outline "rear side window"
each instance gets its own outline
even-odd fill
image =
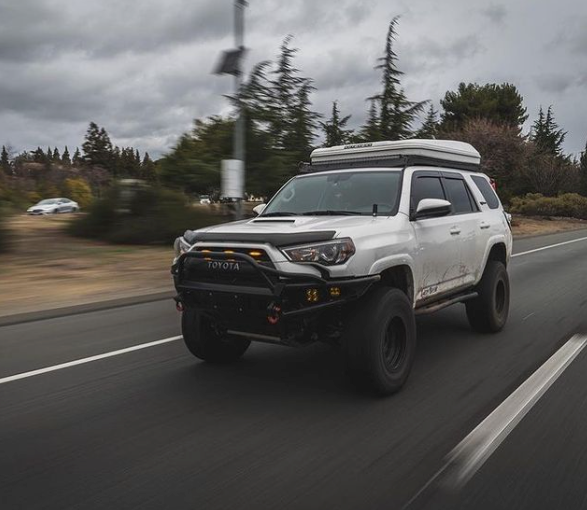
[[[446,199],[440,178],[431,176],[419,176],[414,179],[412,186],[411,199],[412,209],[415,210],[421,200],[430,198],[435,199]]]
[[[444,182],[455,214],[461,214],[474,212],[475,210],[471,201],[464,181],[460,179],[445,178]]]
[[[488,205],[491,209],[495,209],[499,208],[500,203],[498,198],[490,184],[486,179],[480,176],[470,176],[483,196]]]

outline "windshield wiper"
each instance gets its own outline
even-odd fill
[[[298,214],[299,213],[289,212],[269,212],[271,213],[262,214],[258,217],[269,217],[288,216],[297,216]]]
[[[311,211],[300,213],[300,215],[307,216],[350,216],[363,215],[363,213],[357,211],[337,210],[319,210],[315,211]]]

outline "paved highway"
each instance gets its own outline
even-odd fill
[[[587,349],[582,350],[587,326],[587,231],[517,241],[511,266],[512,304],[509,324],[499,336],[482,336],[469,330],[462,305],[418,319],[419,341],[417,362],[405,390],[391,398],[375,398],[356,391],[345,378],[339,353],[324,345],[301,350],[254,344],[240,363],[225,367],[209,366],[190,357],[179,339],[178,317],[172,302],[161,301],[0,327],[0,504],[3,509],[127,508],[218,509],[326,509],[476,508],[487,509],[587,508]],[[517,413],[465,483],[454,483],[454,473],[475,455],[455,463],[453,455],[460,444],[479,445],[475,431],[484,426],[496,429],[512,407]],[[106,357],[100,355],[168,338],[166,342]],[[527,405],[521,414],[516,389],[535,392],[534,401],[521,394]],[[87,362],[50,371],[39,370],[94,356]],[[571,348],[573,356],[556,368],[551,365]],[[537,369],[547,375],[541,382],[533,378]],[[21,379],[10,377],[38,370]]]

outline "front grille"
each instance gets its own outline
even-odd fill
[[[188,257],[184,263],[184,278],[189,281],[205,283],[223,283],[229,285],[254,286],[267,286],[266,280],[248,262],[226,259],[217,263],[211,258],[198,258]],[[266,267],[275,268],[266,251],[261,249],[241,248],[211,247],[204,247],[194,250],[203,254],[215,252],[226,253],[241,253],[251,256],[257,263]],[[238,264],[238,270],[234,270],[234,264]]]

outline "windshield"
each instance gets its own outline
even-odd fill
[[[48,199],[40,201],[37,205],[49,205],[56,204],[57,202],[57,200],[55,199]]]
[[[261,216],[296,215],[371,215],[377,203],[377,214],[387,216],[396,214],[401,175],[401,171],[396,170],[372,171],[353,171],[333,172],[301,176],[294,178],[279,191],[270,202]]]

